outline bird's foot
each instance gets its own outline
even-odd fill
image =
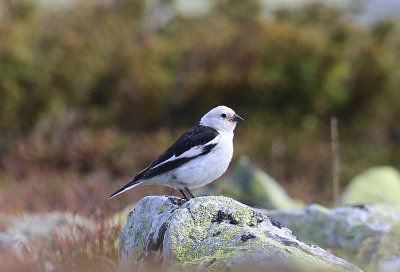
[[[182,199],[184,199],[186,203],[189,199],[184,190],[178,190],[182,193],[183,197]]]
[[[190,191],[188,188],[189,187],[184,187],[184,188],[190,196],[191,198],[195,198],[195,197]]]

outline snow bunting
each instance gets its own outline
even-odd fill
[[[133,178],[124,186],[109,196],[108,199],[120,194],[139,185],[162,185],[172,187],[179,190],[187,200],[188,198],[185,191],[192,197],[194,197],[190,189],[201,187],[219,178],[227,169],[233,155],[233,140],[236,123],[244,120],[228,107],[224,106],[219,106],[214,108],[204,115],[196,125],[187,131],[169,148],[154,161],[145,169]]]

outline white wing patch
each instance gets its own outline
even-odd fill
[[[164,161],[158,164],[151,167],[150,169],[153,169],[162,165],[168,162],[173,161],[177,159],[184,158],[189,158],[197,156],[203,152],[203,147],[210,144],[216,144],[218,141],[220,137],[219,134],[217,137],[203,145],[196,146],[186,151],[178,156],[175,156],[175,155]]]

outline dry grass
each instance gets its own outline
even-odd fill
[[[0,189],[0,209],[3,213],[10,214],[25,212],[35,212],[66,211],[91,216],[100,212],[107,217],[119,211],[129,204],[137,201],[149,192],[149,188],[139,188],[133,192],[129,192],[123,197],[108,201],[104,198],[121,186],[149,162],[171,142],[170,137],[175,137],[161,130],[150,135],[145,133],[139,136],[131,137],[112,129],[92,131],[82,128],[71,126],[66,126],[67,128],[59,133],[51,130],[47,131],[43,129],[21,140],[7,152],[0,157],[0,178],[2,182]],[[150,194],[175,194],[173,190],[161,187],[153,187]]]
[[[73,224],[69,225],[70,231],[70,235],[63,235],[55,234],[45,238],[38,239],[31,241],[25,245],[5,247],[1,249],[0,265],[3,271],[17,272],[28,271],[117,271],[117,241],[121,227],[120,225],[110,225],[109,220],[103,218],[98,220],[94,230],[85,229],[79,228],[79,235],[76,234],[75,226]]]

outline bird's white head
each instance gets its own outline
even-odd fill
[[[244,121],[244,119],[237,115],[233,110],[228,107],[224,106],[219,106],[214,108],[202,117],[200,123],[205,126],[211,127],[219,131],[228,132],[233,132],[236,126],[236,122]]]

